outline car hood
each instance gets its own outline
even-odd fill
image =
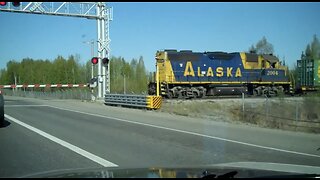
[[[99,178],[198,178],[210,176],[211,177],[231,177],[245,178],[268,177],[283,177],[287,178],[294,177],[320,177],[320,167],[314,166],[299,165],[275,163],[263,162],[236,162],[232,163],[228,163],[208,165],[188,167],[159,167],[137,168],[116,167],[96,168],[74,169],[67,169],[43,172],[24,176],[22,178],[51,178],[49,177],[58,178],[78,178],[82,177]]]

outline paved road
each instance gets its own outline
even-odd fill
[[[130,167],[173,166],[190,166],[234,162],[245,162],[249,161],[262,162],[274,162],[292,164],[300,164],[314,166],[320,166],[320,152],[316,149],[320,146],[319,135],[314,135],[281,131],[242,127],[238,125],[220,124],[159,113],[105,106],[77,101],[70,102],[66,101],[50,101],[11,97],[7,96],[5,100],[6,127],[0,128],[0,177],[17,177],[29,174],[62,169],[89,168],[108,166]]]

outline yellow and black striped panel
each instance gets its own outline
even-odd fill
[[[147,96],[147,99],[149,103],[148,102],[147,108],[152,109],[159,109],[161,107],[162,101],[162,96]]]

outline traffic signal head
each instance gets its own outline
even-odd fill
[[[104,65],[108,65],[109,61],[109,59],[107,57],[102,59],[102,62]]]
[[[98,57],[93,57],[91,60],[92,64],[97,64],[99,60]]]
[[[12,5],[15,7],[19,7],[20,6],[20,2],[12,2]]]
[[[0,2],[0,6],[6,6],[7,2]]]

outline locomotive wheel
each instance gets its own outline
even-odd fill
[[[167,94],[167,98],[170,99],[174,98],[173,97],[173,95],[171,91],[170,90]]]
[[[194,97],[192,98],[198,98],[198,94],[195,92],[193,93]]]

